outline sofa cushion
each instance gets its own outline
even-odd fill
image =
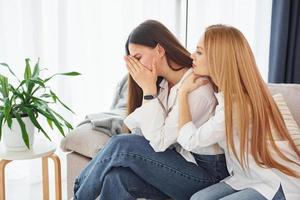
[[[283,117],[284,121],[285,124],[293,140],[299,151],[300,151],[300,130],[289,109],[282,95],[280,94],[275,94],[277,95],[273,95],[273,97]]]
[[[282,94],[282,95],[294,118],[298,125],[299,127],[300,125],[300,105],[299,107],[300,101],[300,84],[268,84],[270,90],[273,95],[278,93]]]
[[[66,136],[61,142],[60,146],[62,150],[67,151],[73,151],[90,158],[94,157],[100,149],[102,149],[105,144],[106,144],[110,137],[105,134],[98,131],[93,130],[92,128],[92,124],[88,123],[75,128],[75,129],[66,135]]]

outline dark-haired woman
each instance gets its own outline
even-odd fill
[[[178,130],[178,107],[177,98],[179,89],[184,79],[193,72],[191,68],[192,60],[189,53],[166,27],[157,21],[149,20],[136,27],[129,36],[126,46],[127,55],[125,59],[129,74],[128,109],[128,116],[124,122],[132,134],[125,134],[114,136],[80,174],[75,183],[74,192],[74,199],[94,199],[98,196],[104,200],[131,200],[139,198],[156,199],[189,199],[193,193],[201,189],[217,183],[228,175],[223,152],[217,144],[191,152],[187,151],[177,144]],[[189,100],[193,121],[198,128],[213,115],[216,104],[213,87],[210,83],[195,90],[191,94]]]

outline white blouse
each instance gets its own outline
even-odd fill
[[[193,152],[206,147],[217,143],[224,149],[225,153],[227,166],[230,176],[223,180],[233,188],[233,189],[240,190],[248,188],[252,188],[259,192],[267,199],[273,199],[281,184],[286,199],[291,200],[300,200],[300,179],[286,175],[278,170],[273,168],[263,168],[257,165],[252,155],[249,155],[249,169],[243,172],[243,169],[234,155],[231,150],[229,153],[226,143],[225,132],[225,124],[224,101],[223,93],[217,93],[215,95],[219,103],[216,108],[215,115],[211,118],[199,128],[196,127],[193,122],[189,122],[183,126],[180,130],[179,136],[177,140],[179,144],[181,144],[183,148]],[[290,148],[287,141],[275,141],[280,150],[289,158],[299,163],[296,153]],[[271,151],[276,159],[276,160],[300,173],[300,167],[294,164],[282,160],[276,153]],[[240,144],[238,138],[238,130],[234,126],[234,134],[235,136],[234,141],[237,153],[237,155],[241,155],[239,150]]]
[[[179,134],[178,120],[179,122],[178,113],[178,91],[183,81],[188,75],[192,73],[192,69],[189,69],[183,76],[179,82],[170,89],[169,96],[168,93],[168,82],[164,79],[160,84],[160,89],[157,98],[144,102],[142,106],[138,108],[127,117],[124,122],[129,129],[133,132],[138,129],[140,129],[142,134],[149,142],[153,149],[157,152],[162,152],[173,145],[180,154],[188,161],[197,164],[191,153],[182,148],[177,142],[177,138]],[[208,84],[195,90],[189,95],[189,102],[193,123],[195,127],[199,127],[211,117],[214,113],[216,102],[212,85]],[[200,154],[212,155],[224,153],[217,144],[213,144],[194,152]]]

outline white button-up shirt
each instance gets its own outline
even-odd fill
[[[228,151],[225,133],[225,124],[224,101],[223,93],[217,93],[216,96],[219,103],[216,108],[215,115],[199,128],[196,127],[193,122],[189,122],[183,126],[180,130],[179,136],[177,141],[186,149],[190,151],[197,151],[200,149],[217,143],[224,149],[226,158],[227,167],[231,176],[227,177],[224,181],[236,190],[240,190],[248,188],[252,188],[259,192],[267,199],[273,199],[281,184],[286,199],[295,200],[300,200],[300,178],[291,177],[283,173],[276,169],[271,168],[263,168],[257,165],[252,155],[249,155],[249,169],[245,171],[242,168],[232,151]],[[299,163],[296,153],[292,151],[287,141],[275,141],[279,149],[290,159]],[[300,173],[300,167],[294,164],[285,161],[280,158],[275,151],[270,150],[276,160],[286,166]],[[234,135],[234,141],[237,155],[240,155],[240,145],[238,137],[238,126],[233,126]]]
[[[192,69],[189,69],[183,76],[179,82],[170,89],[168,93],[168,83],[164,78],[160,84],[160,89],[157,98],[143,103],[143,105],[130,114],[124,121],[127,127],[133,132],[137,129],[141,130],[142,135],[148,140],[153,149],[157,152],[161,152],[172,146],[176,147],[176,151],[182,155],[186,160],[196,164],[196,161],[190,152],[182,148],[177,142],[177,138],[179,134],[178,117],[178,91],[183,81],[188,75],[192,73]],[[216,102],[212,85],[208,84],[195,90],[189,95],[189,103],[193,122],[195,127],[199,127],[211,117],[214,113]],[[213,144],[198,151],[194,152],[200,154],[212,155],[224,153],[217,144]]]

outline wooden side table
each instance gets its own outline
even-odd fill
[[[42,158],[42,171],[43,193],[43,200],[49,200],[49,185],[48,162],[49,157],[54,161],[55,171],[55,190],[56,200],[62,200],[61,172],[61,166],[59,157],[54,153],[56,149],[55,145],[44,138],[36,137],[35,142],[31,150],[19,152],[6,151],[6,149],[2,146],[0,146],[0,200],[5,200],[5,166],[9,163],[15,160],[25,160],[38,158]]]

